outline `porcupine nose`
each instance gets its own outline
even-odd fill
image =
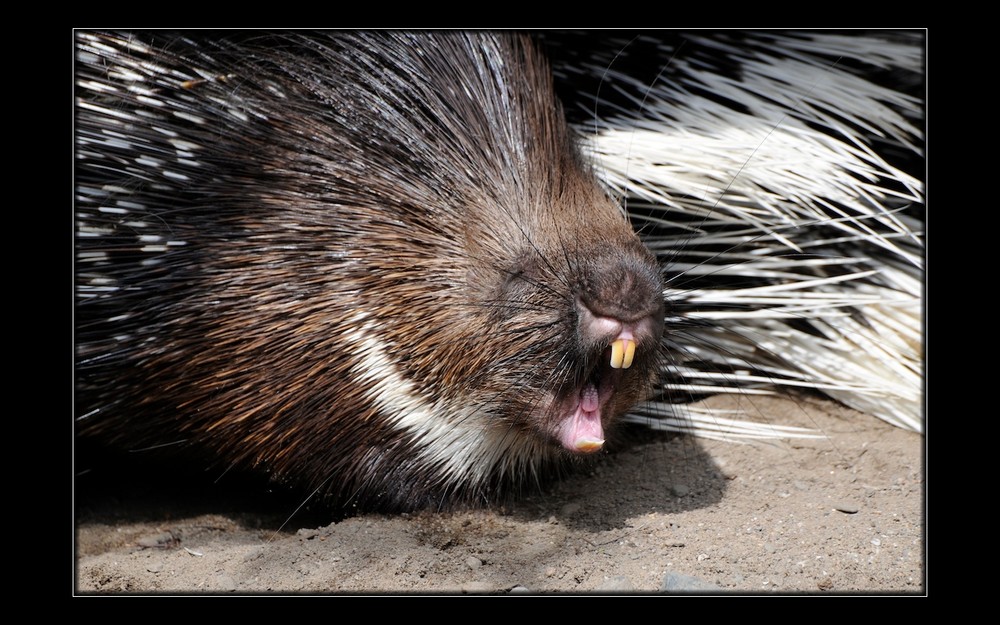
[[[630,367],[637,350],[647,350],[658,342],[662,334],[663,312],[662,279],[657,264],[648,252],[641,250],[595,258],[590,262],[578,295],[579,331],[585,349],[611,347],[610,367],[617,369],[626,369]]]

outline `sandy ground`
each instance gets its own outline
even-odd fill
[[[925,593],[923,438],[830,403],[808,400],[754,399],[755,408],[771,422],[819,428],[828,438],[747,445],[655,435],[623,452],[601,456],[590,471],[568,477],[511,504],[497,509],[390,516],[356,516],[331,524],[329,512],[295,512],[296,501],[258,490],[190,489],[185,485],[140,480],[127,485],[101,483],[88,475],[77,479],[74,593],[489,593],[493,594],[578,593]],[[734,398],[710,398],[710,405],[729,408]]]

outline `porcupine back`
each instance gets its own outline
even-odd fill
[[[319,488],[336,501],[389,510],[494,499],[564,456],[600,449],[605,427],[646,393],[654,376],[662,321],[662,283],[657,265],[580,159],[552,91],[547,67],[526,38],[488,34],[233,35],[202,43],[175,37],[81,34],[78,38],[77,191],[77,426],[79,434],[130,449],[164,445],[185,450],[219,468],[252,467],[308,489]],[[622,365],[621,345],[635,347],[633,366]]]

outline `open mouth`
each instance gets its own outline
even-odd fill
[[[631,367],[635,351],[635,342],[630,333],[622,332],[602,354],[599,362],[581,386],[566,397],[561,403],[559,413],[561,417],[555,428],[554,434],[564,448],[572,452],[584,454],[598,452],[605,443],[602,416],[608,403],[618,386],[625,369]]]

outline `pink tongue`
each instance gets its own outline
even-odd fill
[[[598,390],[594,385],[590,384],[581,391],[580,402],[573,415],[569,417],[563,425],[560,435],[560,441],[565,448],[580,453],[589,453],[598,451],[602,448],[604,442]]]

